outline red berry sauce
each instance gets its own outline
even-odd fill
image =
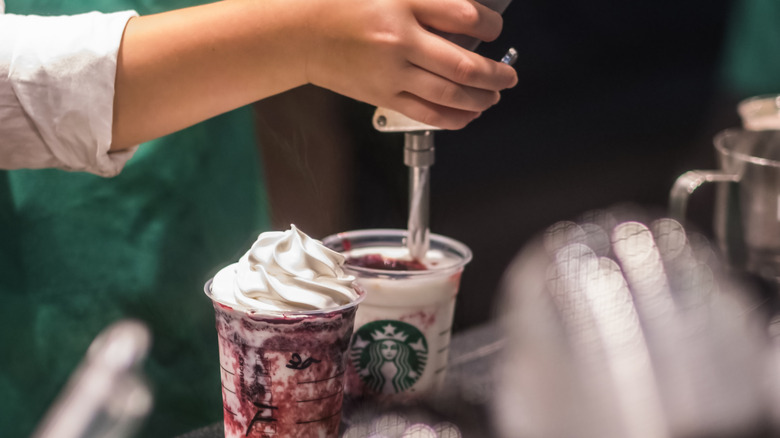
[[[347,257],[346,264],[348,265],[373,269],[396,271],[419,271],[428,269],[423,263],[417,260],[403,260],[385,257],[379,254],[369,254],[357,257]]]

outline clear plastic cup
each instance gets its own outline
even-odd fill
[[[212,299],[216,315],[220,360],[225,434],[226,438],[251,437],[337,437],[340,425],[345,375],[345,355],[352,333],[356,309],[364,294],[352,303],[334,309],[307,311],[261,312],[245,311],[219,301],[211,294],[211,280],[205,284],[206,295]]]
[[[350,347],[346,392],[352,398],[368,398],[382,402],[407,402],[434,395],[443,382],[446,370],[454,309],[464,266],[472,259],[472,253],[467,246],[455,240],[435,234],[430,235],[430,248],[425,261],[427,266],[426,270],[384,269],[351,265],[350,259],[379,254],[392,260],[408,260],[405,242],[407,232],[403,230],[383,229],[368,229],[341,233],[323,238],[323,244],[347,256],[346,272],[356,276],[356,283],[365,291],[366,297],[355,316],[355,330]]]

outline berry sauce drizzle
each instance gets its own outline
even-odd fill
[[[419,271],[428,269],[424,264],[416,260],[402,260],[384,257],[379,254],[369,254],[363,256],[346,258],[346,264],[353,266],[382,270],[399,271]]]

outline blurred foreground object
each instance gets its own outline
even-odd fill
[[[759,95],[742,100],[737,104],[737,109],[744,128],[750,130],[775,130],[780,129],[780,95]]]
[[[148,328],[140,322],[124,319],[108,327],[91,344],[85,358],[73,374],[62,392],[34,434],[33,438],[122,438],[132,436],[152,408],[152,395],[141,374],[140,367],[150,348],[151,338]]]
[[[768,316],[752,291],[726,278],[711,245],[701,236],[689,233],[674,219],[658,219],[648,223],[622,220],[621,210],[589,213],[577,222],[558,222],[520,253],[505,275],[502,319],[508,340],[497,370],[499,382],[494,400],[496,426],[502,437],[736,437],[763,436],[777,429],[778,366],[766,329]]]

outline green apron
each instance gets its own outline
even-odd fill
[[[730,16],[729,30],[726,41],[723,59],[723,89],[738,98],[743,98],[763,94],[780,93],[780,3],[776,0],[742,0],[734,2]]]
[[[260,161],[256,147],[251,108],[246,107],[141,146],[119,176],[107,179],[88,174],[51,170],[24,170],[0,172],[0,393],[0,437],[28,437],[86,351],[93,338],[110,323],[129,316],[145,321],[152,329],[154,345],[146,369],[155,394],[155,408],[140,437],[171,437],[221,420],[222,415],[216,334],[212,305],[203,292],[203,283],[224,265],[237,259],[251,244],[259,232],[269,227]],[[51,15],[76,13],[90,10],[113,11],[133,8],[142,14],[184,6],[184,2],[146,0],[48,0],[6,0],[7,13]]]

